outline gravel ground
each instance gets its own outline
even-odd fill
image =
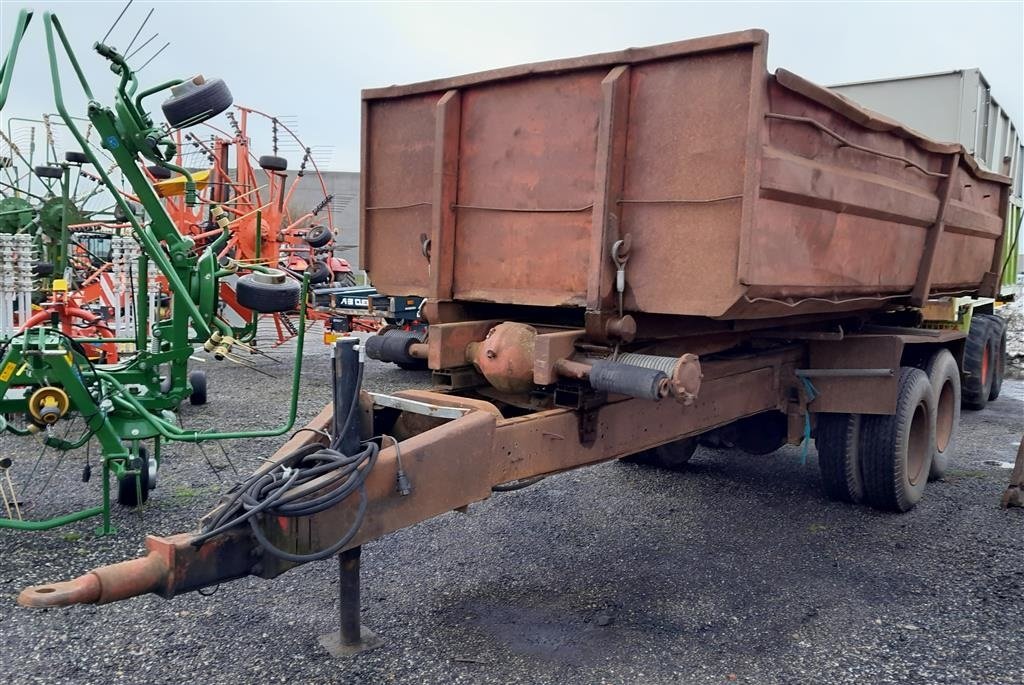
[[[684,474],[615,462],[559,475],[520,492],[498,495],[463,514],[449,513],[364,547],[364,622],[385,640],[384,647],[348,660],[329,659],[318,647],[316,636],[337,629],[336,565],[329,561],[297,568],[274,581],[247,579],[222,586],[213,596],[186,595],[168,602],[152,595],[109,606],[36,611],[16,607],[15,596],[24,585],[72,577],[91,567],[138,555],[144,534],[186,531],[213,504],[222,485],[196,447],[176,445],[168,449],[157,490],[144,512],[116,511],[116,536],[95,539],[91,520],[44,533],[0,532],[0,625],[3,638],[0,678],[4,683],[442,683],[809,683],[1024,683],[1024,511],[996,508],[1024,423],[1024,381],[1006,381],[1002,398],[980,413],[964,412],[958,456],[946,481],[930,484],[923,505],[902,517],[829,502],[821,496],[813,448],[803,464],[800,449],[785,449],[766,457],[702,449]],[[269,388],[287,386],[288,366],[257,359],[258,366],[277,380],[226,363],[209,363],[211,404],[182,410],[184,425],[238,427],[277,423],[287,401]],[[99,479],[82,485],[83,452],[58,460],[45,454],[31,487],[21,493],[40,516],[96,503]],[[329,396],[329,365],[322,346],[313,345],[306,355],[300,421],[313,417]],[[384,391],[427,383],[427,375],[371,363],[366,374],[367,388]],[[224,447],[239,471],[248,472],[282,440],[237,441]],[[24,485],[39,450],[26,441],[2,438],[0,453],[16,458],[15,480]],[[234,475],[220,448],[207,446],[206,455],[226,481]],[[34,494],[52,471],[54,477],[43,495]]]

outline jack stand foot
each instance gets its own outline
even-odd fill
[[[323,635],[318,638],[319,643],[323,646],[332,657],[343,657],[350,656],[379,647],[383,644],[383,640],[366,627],[361,626],[359,640],[352,644],[346,644],[342,641],[341,630]]]
[[[361,625],[360,604],[360,565],[361,547],[356,547],[338,554],[339,571],[340,630],[319,637],[320,644],[334,657],[350,656],[379,647],[384,643],[370,630]]]

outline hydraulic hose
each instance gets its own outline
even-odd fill
[[[265,551],[277,557],[295,563],[304,563],[325,559],[338,553],[352,540],[362,525],[368,504],[365,482],[379,455],[380,447],[375,441],[365,441],[357,453],[348,456],[339,450],[343,437],[357,414],[358,398],[364,367],[360,363],[354,390],[355,394],[343,425],[327,447],[316,444],[305,445],[284,457],[270,471],[258,472],[233,487],[219,514],[209,521],[202,532],[191,540],[193,545],[200,545],[207,540],[241,524],[248,523],[254,536]],[[358,491],[359,504],[352,524],[342,536],[328,547],[308,554],[297,554],[277,548],[267,537],[258,520],[258,514],[276,517],[294,518],[315,515],[338,505]],[[315,481],[315,489],[303,487]]]

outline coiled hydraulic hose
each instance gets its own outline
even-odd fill
[[[352,401],[342,429],[332,439],[328,447],[316,444],[300,447],[282,459],[268,472],[254,474],[244,481],[235,485],[229,493],[230,497],[221,510],[191,542],[194,546],[239,525],[247,522],[260,545],[268,552],[287,561],[303,563],[325,559],[338,553],[351,541],[362,525],[368,503],[364,481],[376,462],[381,447],[374,441],[364,441],[358,454],[346,455],[339,450],[341,438],[355,417],[363,371],[361,363],[355,389],[357,396]],[[290,518],[314,515],[338,505],[356,491],[359,495],[359,504],[353,523],[345,534],[327,548],[308,554],[297,554],[281,550],[269,541],[258,520],[258,514]],[[305,485],[322,478],[314,492],[299,492]]]

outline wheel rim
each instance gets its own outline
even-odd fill
[[[944,452],[949,444],[954,430],[955,400],[952,383],[947,381],[943,385],[938,399],[936,433],[937,452]]]
[[[921,402],[916,406],[910,428],[907,453],[908,479],[911,485],[916,485],[921,477],[927,460],[929,449],[929,438],[928,411],[925,403]]]
[[[983,385],[987,384],[989,377],[989,369],[990,361],[989,348],[986,343],[982,353],[981,376],[981,380]]]

